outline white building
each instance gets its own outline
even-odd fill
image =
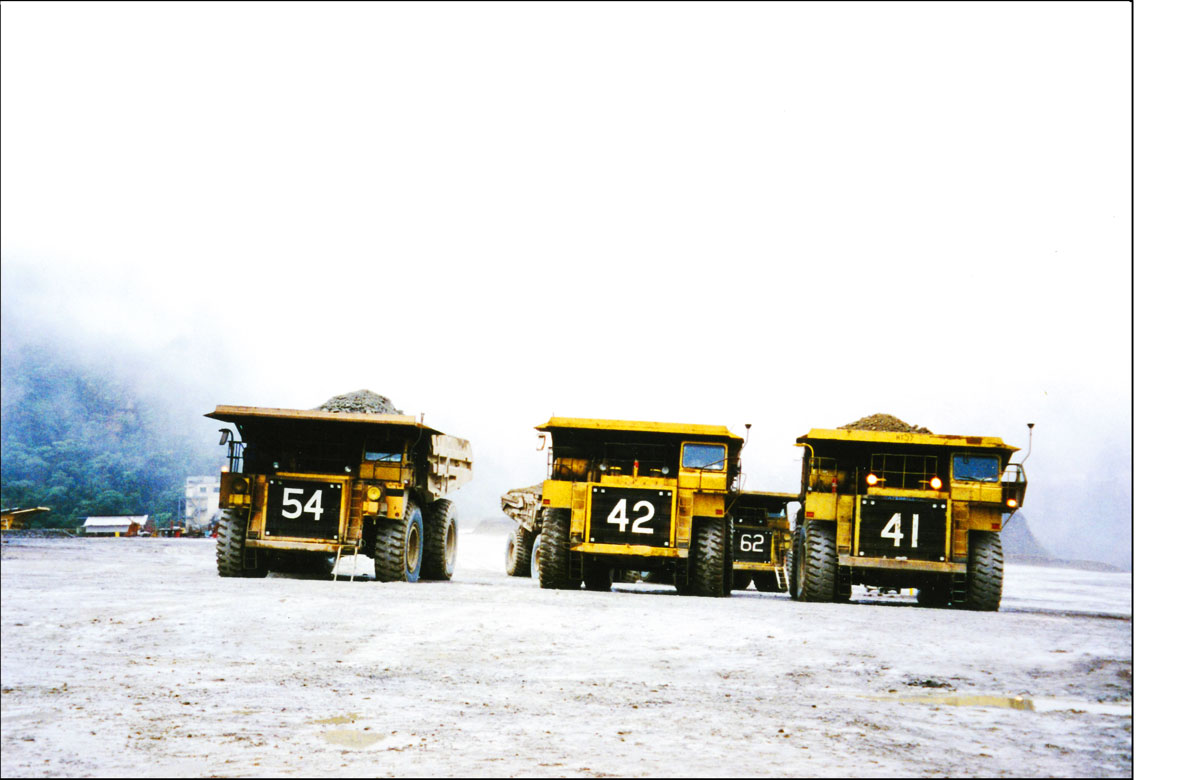
[[[148,515],[125,516],[94,516],[86,518],[83,529],[84,536],[123,536],[129,529],[132,523],[137,525],[135,532],[144,528],[149,518]]]
[[[188,530],[199,530],[207,527],[214,518],[219,510],[218,506],[220,486],[219,478],[215,476],[193,476],[186,479],[184,510],[184,524]]]

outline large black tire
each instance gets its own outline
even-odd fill
[[[1004,560],[1000,533],[981,531],[972,531],[969,536],[969,550],[966,595],[961,607],[967,609],[979,611],[997,611],[1001,602]]]
[[[753,576],[751,572],[742,570],[738,570],[734,572],[732,586],[734,590],[746,590],[753,581]]]
[[[781,591],[775,574],[772,570],[771,572],[754,572],[752,577],[756,590],[763,593],[777,593]]]
[[[221,511],[218,520],[216,555],[218,574],[223,577],[257,578],[266,576],[268,570],[265,564],[265,555],[255,551],[246,551],[245,544],[248,521],[248,514],[227,509]]]
[[[569,568],[570,558],[569,540],[570,514],[568,510],[559,508],[545,510],[540,538],[538,568],[539,584],[542,589],[577,589],[581,583],[578,579],[571,580]]]
[[[727,595],[726,582],[726,562],[728,534],[728,525],[723,518],[694,518],[693,523],[694,528],[691,552],[693,559],[689,587],[691,595],[707,597],[721,597]]]
[[[424,518],[424,546],[420,571],[420,578],[424,580],[443,581],[451,579],[455,568],[457,548],[457,513],[454,503],[446,499],[437,499],[429,508]]]
[[[725,548],[722,593],[723,596],[728,596],[732,593],[734,572],[734,557],[733,540],[735,535],[734,526],[734,520],[732,516],[728,516],[726,520],[725,537]]]
[[[539,569],[542,558],[542,545],[543,535],[539,533],[534,536],[530,549],[530,575],[531,577],[540,579]]]
[[[527,577],[531,576],[532,545],[534,535],[519,524],[509,535],[506,546],[505,565],[508,576]]]
[[[801,600],[800,583],[803,572],[804,548],[805,533],[801,524],[793,535],[791,546],[787,554],[787,563],[789,575],[789,594],[792,600]]]
[[[849,567],[843,567],[839,566],[836,579],[835,594],[834,603],[850,603],[852,589],[850,576],[851,570]]]
[[[596,562],[590,562],[584,565],[584,588],[589,591],[606,592],[611,591],[613,580],[613,569]]]
[[[798,599],[810,602],[832,602],[839,599],[839,576],[836,545],[836,531],[833,523],[807,523],[803,539],[803,553],[797,567],[800,570],[797,577]]]
[[[691,581],[689,571],[691,560],[689,557],[686,562],[687,565],[679,565],[671,575],[671,579],[679,595],[691,595]]]
[[[378,523],[375,562],[376,579],[381,582],[405,581],[416,582],[419,578],[423,553],[423,515],[415,500],[409,496],[403,519],[389,518]]]

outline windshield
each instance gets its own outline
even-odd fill
[[[999,465],[999,459],[994,456],[953,455],[953,479],[959,481],[992,482],[998,482],[1000,478]]]
[[[699,469],[718,471],[724,470],[725,452],[725,447],[721,445],[695,444],[684,444],[683,451],[682,468]]]

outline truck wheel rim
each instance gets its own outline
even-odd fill
[[[409,572],[413,572],[417,570],[420,547],[420,535],[416,524],[412,524],[409,529],[406,541],[406,567]]]

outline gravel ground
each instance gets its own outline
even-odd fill
[[[1009,566],[1002,610],[989,614],[920,609],[905,595],[849,605],[801,604],[751,590],[722,601],[680,597],[664,586],[618,585],[613,593],[551,592],[503,573],[504,535],[463,533],[454,581],[413,585],[271,576],[264,580],[218,579],[211,539],[15,539],[2,545],[2,744],[0,774],[16,776],[513,776],[1131,776],[1131,575]]]

